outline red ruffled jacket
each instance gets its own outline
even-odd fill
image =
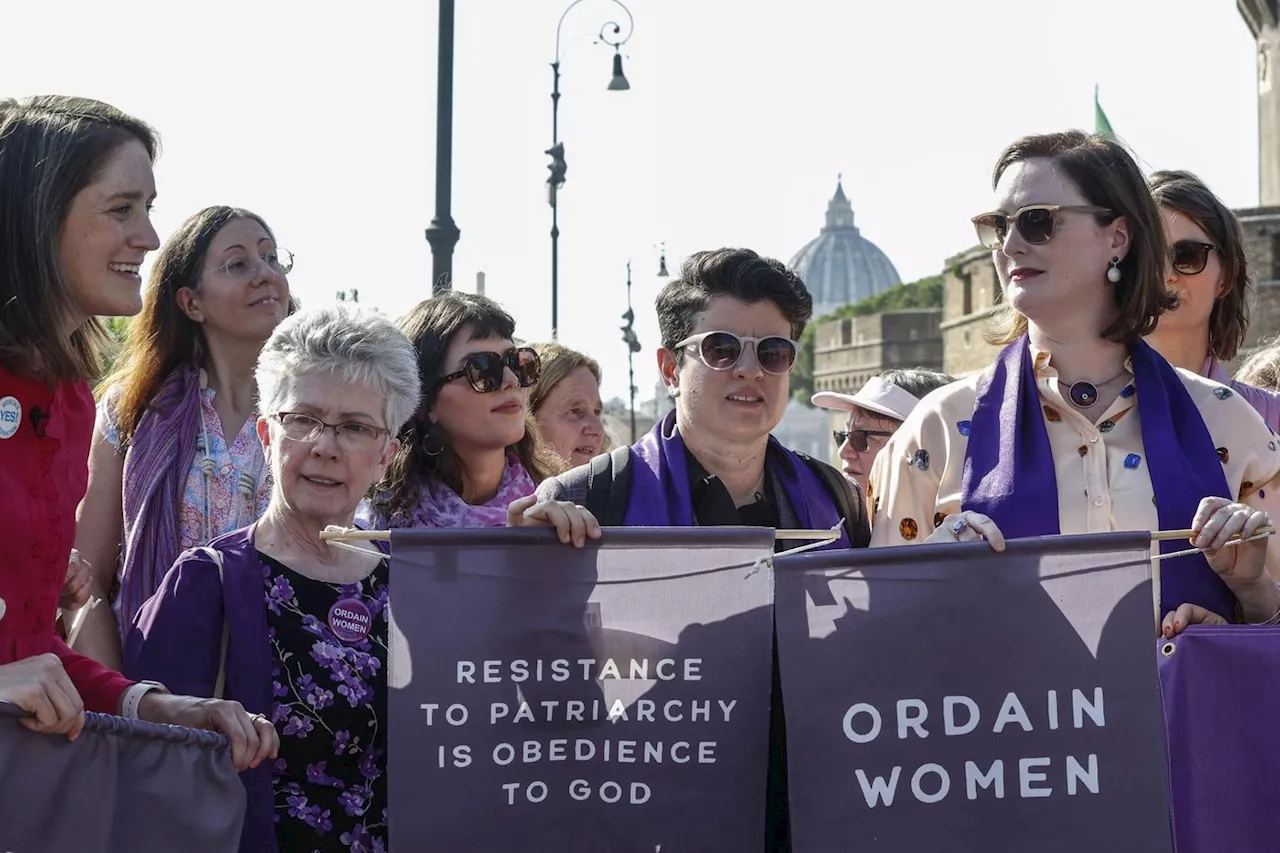
[[[86,382],[63,382],[50,389],[43,381],[20,378],[0,367],[0,665],[51,651],[58,655],[88,710],[117,714],[123,693],[133,682],[68,648],[55,631],[55,616],[75,535],[75,512],[87,489],[89,452],[94,426],[94,399]]]

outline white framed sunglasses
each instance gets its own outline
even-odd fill
[[[700,361],[712,370],[722,371],[732,369],[739,361],[748,343],[754,348],[757,360],[764,371],[776,375],[788,374],[794,367],[798,350],[798,342],[782,336],[748,337],[724,331],[709,331],[685,339],[675,346],[675,351],[690,350],[696,353]]]

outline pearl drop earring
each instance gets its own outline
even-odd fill
[[[1106,273],[1107,280],[1113,284],[1120,282],[1123,274],[1119,268],[1120,258],[1117,256],[1113,256],[1110,266]]]

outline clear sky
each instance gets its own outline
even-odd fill
[[[603,362],[606,398],[626,394],[626,349],[616,328],[625,306],[625,266],[631,258],[642,352],[637,364],[641,399],[652,397],[657,332],[651,305],[659,288],[657,244],[665,241],[673,273],[681,257],[699,249],[741,244],[786,260],[818,232],[839,172],[863,233],[888,253],[905,281],[939,272],[947,257],[974,244],[968,217],[990,206],[989,169],[1002,146],[1023,133],[1092,126],[1095,82],[1115,131],[1135,149],[1145,167],[1194,169],[1233,206],[1257,205],[1256,62],[1252,37],[1232,0],[1086,0],[993,4],[976,0],[790,0],[782,4],[722,0],[634,0],[635,34],[623,49],[631,91],[607,92],[612,50],[591,42],[602,24],[622,14],[610,0],[586,0],[571,11],[563,26],[561,124],[569,175],[560,196],[560,337]],[[163,140],[156,224],[162,237],[202,206],[231,203],[262,213],[298,260],[291,284],[305,304],[318,305],[348,287],[395,317],[430,292],[430,252],[423,235],[433,209],[437,5],[433,2],[316,3],[297,0],[222,0],[215,4],[82,0],[0,1],[0,95],[77,94],[104,99],[157,125]],[[514,313],[522,339],[544,339],[550,331],[550,215],[545,188],[555,27],[568,0],[457,0],[453,212],[462,234],[453,263],[458,290],[473,290],[476,271],[487,273],[487,292]]]

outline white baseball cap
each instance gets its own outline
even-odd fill
[[[812,404],[822,408],[850,411],[859,408],[899,421],[904,421],[919,402],[918,398],[901,388],[886,381],[879,377],[871,377],[856,394],[848,394],[826,391],[813,394]]]

